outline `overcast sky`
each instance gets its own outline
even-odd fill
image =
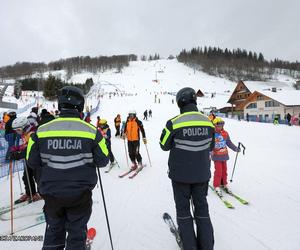
[[[216,46],[233,49],[238,47],[257,52],[262,52],[267,59],[272,59],[276,57],[287,60],[300,61],[300,1],[296,0],[155,0],[12,0],[0,0],[0,66],[12,64],[18,61],[43,62],[74,56],[92,56],[134,53],[138,55],[158,53],[165,57],[170,54],[177,55],[183,48],[190,49],[195,46]]]

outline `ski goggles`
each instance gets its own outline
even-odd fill
[[[224,126],[225,122],[219,122],[214,125],[216,126],[221,126],[219,127]]]
[[[14,130],[17,134],[21,135],[23,132],[23,128],[15,128]]]

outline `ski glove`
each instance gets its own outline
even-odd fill
[[[10,152],[9,157],[10,160],[19,160],[23,158],[22,153],[18,151],[13,151],[15,152]]]
[[[148,139],[144,138],[143,139],[144,144],[147,144],[147,140]]]

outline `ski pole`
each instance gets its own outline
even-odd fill
[[[117,161],[115,157],[114,158],[114,159],[120,169],[120,167],[119,162]]]
[[[146,151],[148,156],[149,164],[150,162],[150,167],[152,167],[152,166],[149,154],[147,146],[147,144],[144,144],[146,148]]]
[[[12,173],[13,175],[13,163],[11,159],[9,164],[10,172],[10,195],[11,203],[10,201],[11,209],[10,213],[11,217],[11,234],[15,233],[13,231],[13,185],[12,181],[13,183],[12,177],[13,179]]]
[[[103,188],[99,169],[97,166],[97,168],[99,181],[101,189],[102,196],[103,202],[106,218],[107,225],[110,239],[111,248],[112,250],[114,249],[113,246],[112,237],[110,227],[107,211],[105,200]]]
[[[236,155],[235,159],[234,166],[232,174],[230,181],[231,182],[233,182],[233,177],[235,170],[237,160],[238,154],[242,145],[243,149],[243,156],[245,153],[245,149],[246,149],[244,145],[240,142],[238,144],[238,148],[239,150]]]
[[[127,165],[128,169],[129,167],[129,165],[127,152],[126,141],[124,137],[124,143],[125,153]]]

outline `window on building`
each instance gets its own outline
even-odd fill
[[[263,96],[262,95],[258,95],[257,98],[257,100],[263,100]]]
[[[252,109],[257,108],[257,103],[251,103],[245,108],[248,109]]]
[[[265,107],[277,107],[281,105],[276,101],[272,100],[271,100],[270,101],[266,101],[265,103]]]

